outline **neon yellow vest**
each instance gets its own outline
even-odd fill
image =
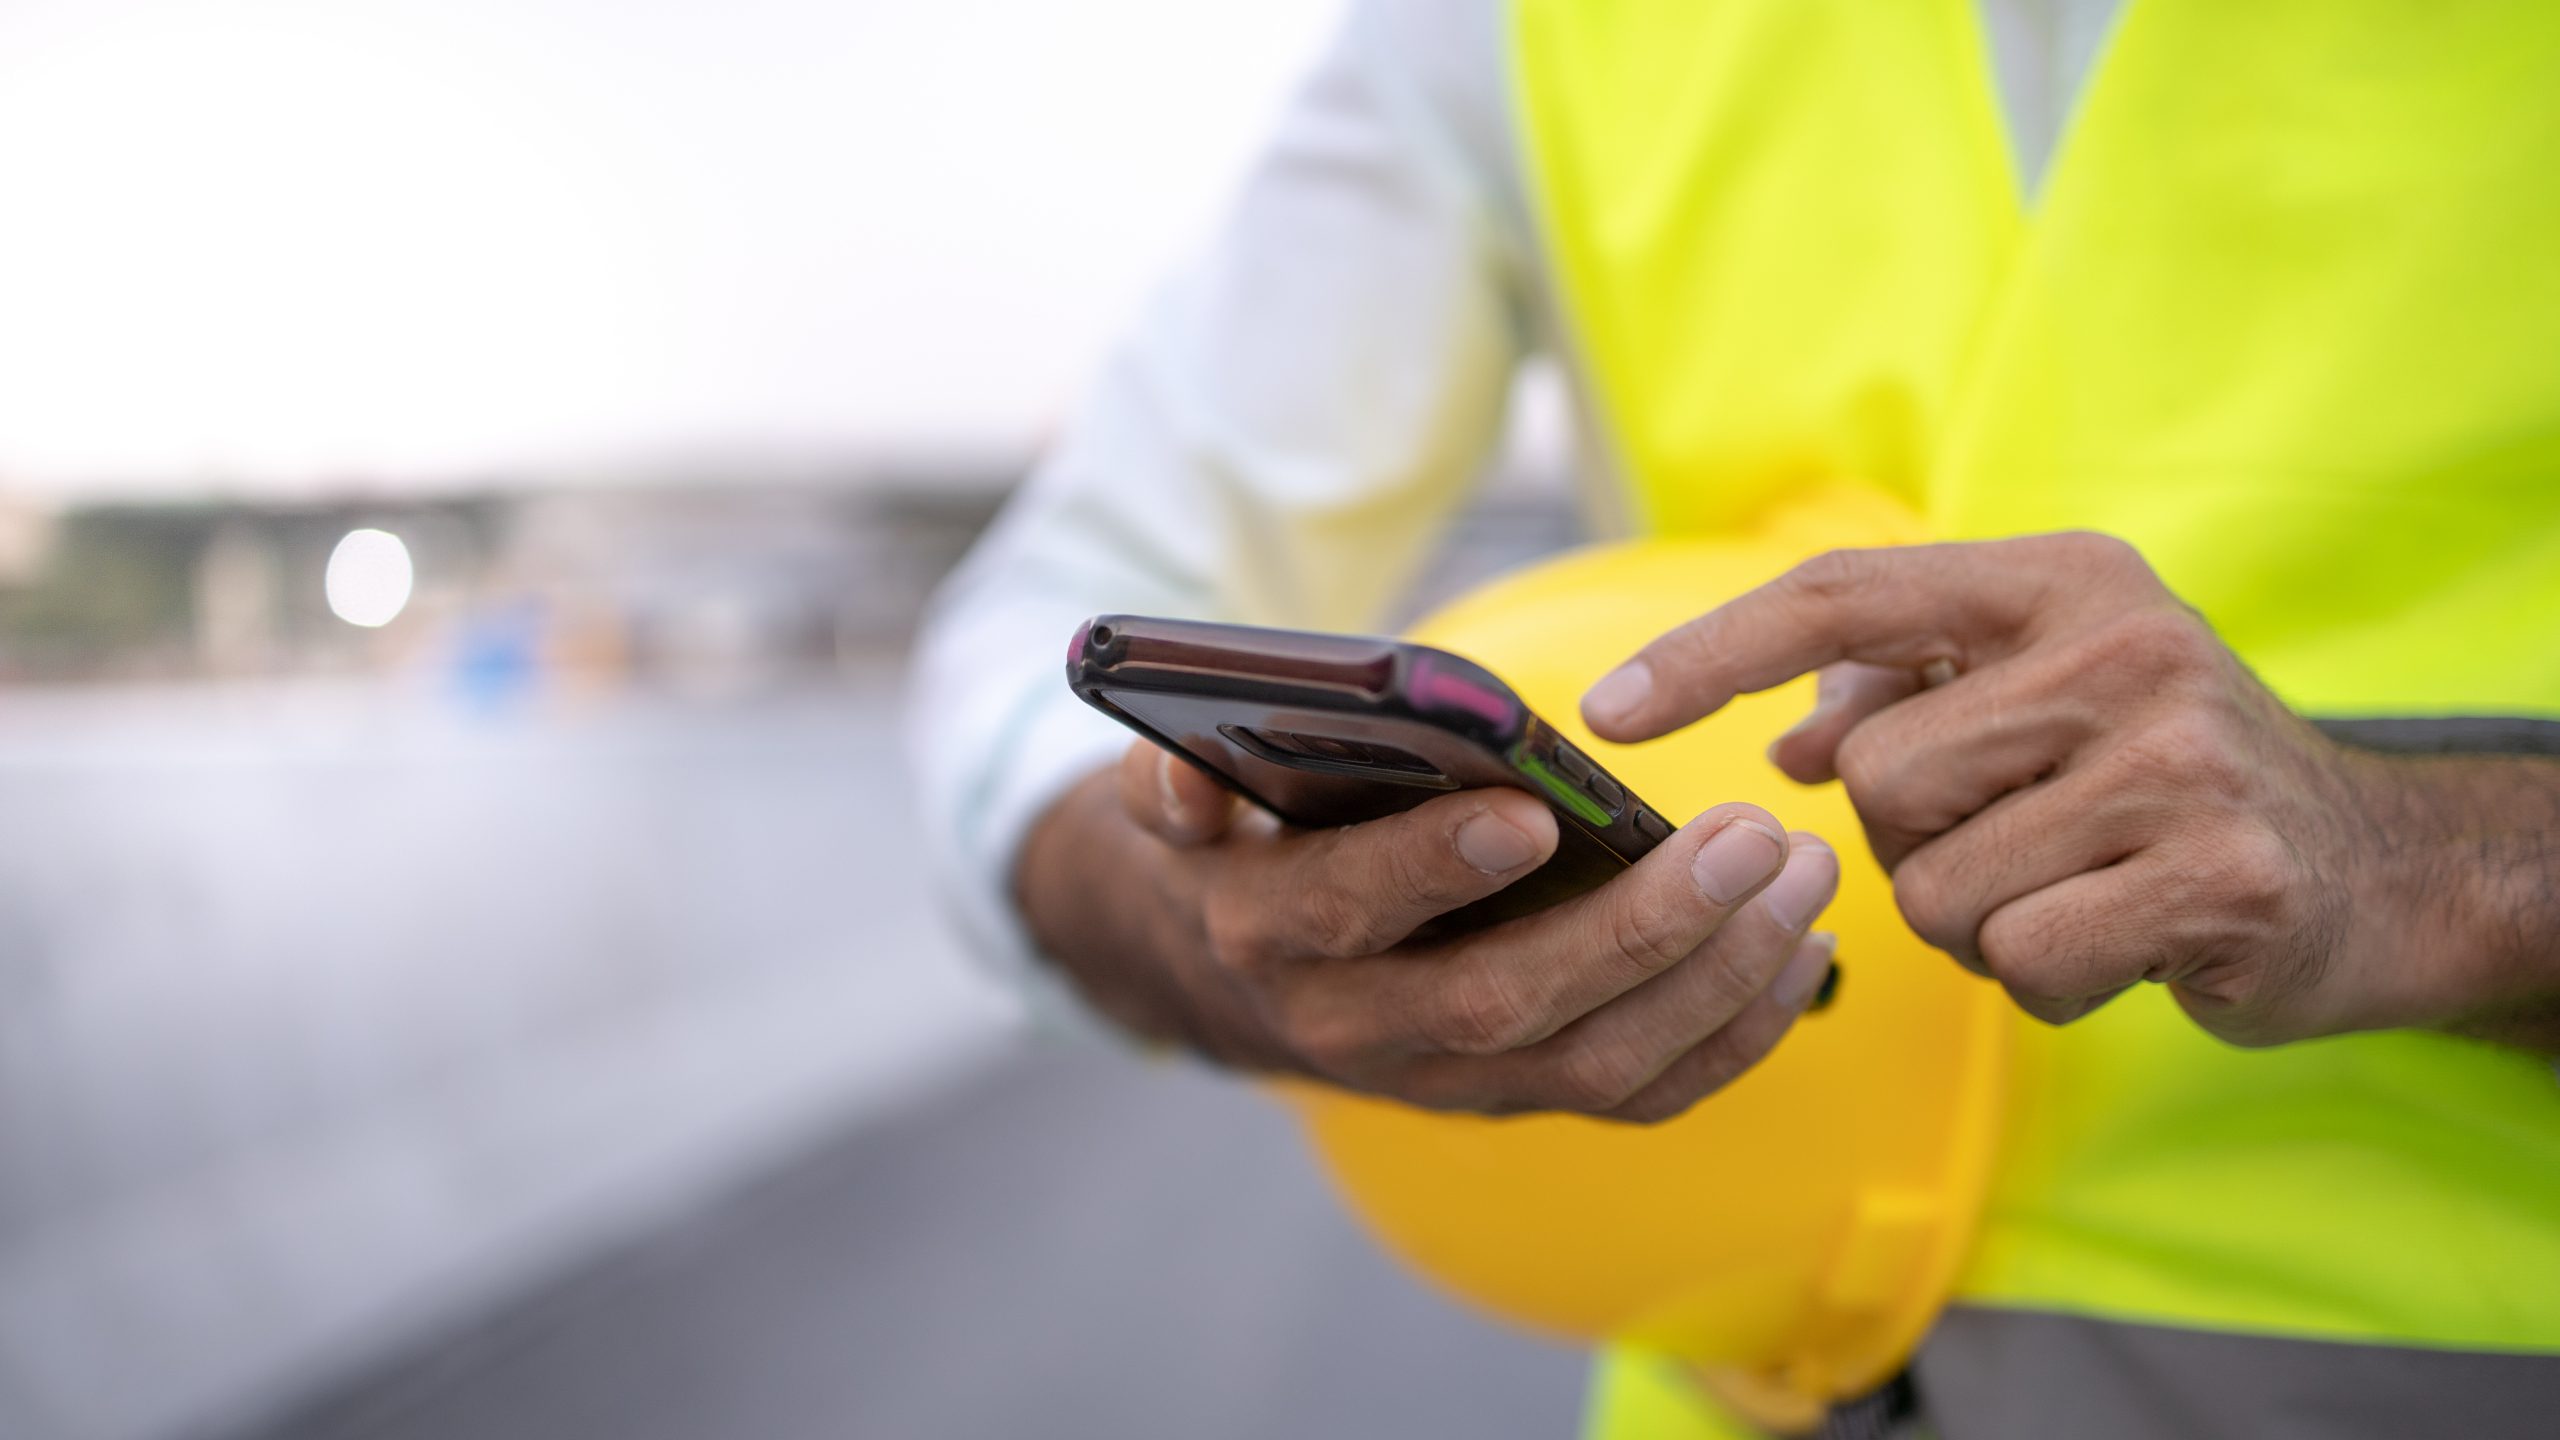
[[[1863,481],[1908,499],[1951,539],[2089,526],[2126,537],[2296,709],[2325,714],[2560,714],[2560,192],[2551,159],[2560,113],[2560,8],[2475,2],[2416,8],[2372,0],[2139,0],[2099,64],[2032,216],[2022,209],[1970,0],[1513,0],[1510,59],[1526,171],[1573,352],[1649,527],[1712,533],[1820,482]],[[2257,1053],[2224,1048],[2148,989],[2060,1032],[2023,1022],[2008,1149],[1962,1300],[2258,1334],[2560,1352],[2560,1083],[2533,1058],[2420,1033],[2358,1036]],[[1604,1422],[1624,1433],[1668,1433],[1684,1405],[1619,1376],[1603,1385]]]

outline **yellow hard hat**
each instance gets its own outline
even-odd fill
[[[1764,747],[1810,707],[1809,680],[1739,700],[1706,722],[1649,745],[1608,745],[1580,727],[1577,700],[1592,681],[1651,637],[1829,547],[1913,541],[1918,523],[1891,503],[1854,491],[1828,495],[1738,535],[1648,540],[1586,549],[1500,580],[1421,623],[1413,637],[1480,662],[1666,816],[1685,817],[1722,801],[1747,800],[1838,845],[1844,874],[1822,926],[1837,933],[1843,982],[1834,1005],[1802,1021],[1766,1062],[1678,1119],[1648,1128],[1562,1115],[1499,1119],[1439,1114],[1307,1085],[1288,1088],[1344,1196],[1386,1247],[1457,1295],[1531,1326],[1582,1339],[1628,1342],[1690,1361],[1725,1400],[1764,1425],[1795,1426],[1891,1377],[1943,1304],[1978,1218],[2004,1105],[2010,1022],[1998,991],[1926,947],[1904,924],[1840,787],[1802,788],[1766,760]]]

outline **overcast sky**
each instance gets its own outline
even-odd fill
[[[1333,0],[166,0],[7,0],[0,4],[0,490],[93,494],[117,488],[247,491],[388,488],[744,450],[818,457],[1022,450],[1057,420],[1104,343],[1156,274],[1200,236],[1260,131],[1321,43]]]

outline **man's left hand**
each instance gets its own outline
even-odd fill
[[[2431,911],[2393,864],[2383,760],[2338,746],[2280,703],[2126,543],[2098,534],[2060,534],[1994,542],[1829,553],[1657,639],[1585,696],[1584,716],[1599,735],[1624,742],[1656,737],[1713,713],[1735,696],[1823,670],[1818,708],[1772,748],[1777,764],[1801,782],[1841,778],[1917,934],[2002,985],[2027,1011],[2056,1024],[2080,1017],[2140,980],[2164,983],[2204,1028],[2244,1046],[2439,1018],[2460,1007],[2407,958],[2412,918]]]

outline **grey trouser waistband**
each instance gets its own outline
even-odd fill
[[[2496,1354],[2242,1335],[1984,1307],[1956,1306],[1942,1316],[1913,1365],[1913,1383],[1924,1432],[1948,1440],[2373,1440],[2443,1436],[2474,1440],[2547,1440],[2560,1435],[2560,1355]]]

